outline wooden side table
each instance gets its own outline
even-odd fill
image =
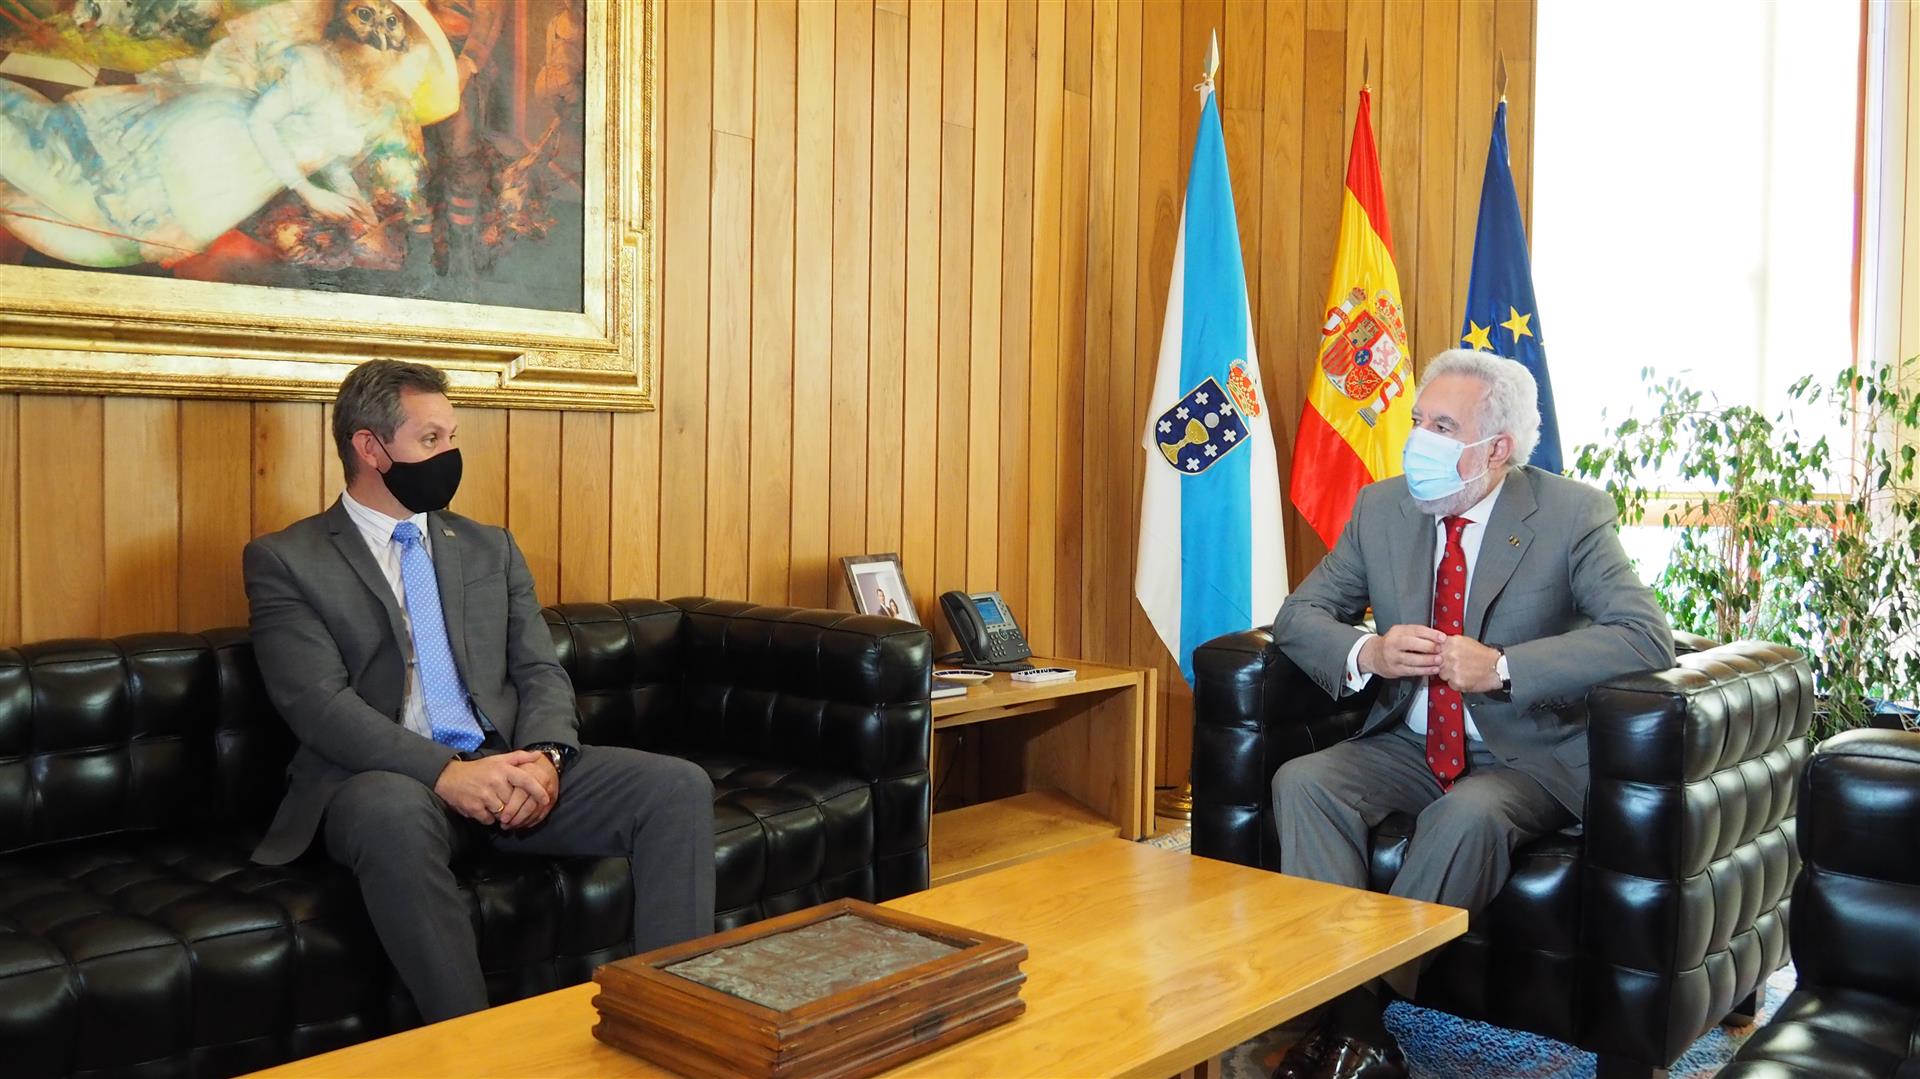
[[[1157,672],[1150,668],[1121,667],[1058,658],[1034,658],[1033,665],[1071,667],[1078,672],[1075,680],[1027,686],[999,673],[962,696],[933,701],[934,731],[978,726],[981,787],[997,797],[931,817],[931,881],[935,886],[1115,837],[1138,839],[1153,828],[1152,788]],[[943,765],[931,760],[932,775],[940,777]]]

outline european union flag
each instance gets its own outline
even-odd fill
[[[1497,105],[1483,183],[1462,341],[1471,348],[1510,357],[1526,365],[1537,379],[1542,423],[1540,441],[1530,463],[1546,471],[1563,472],[1561,445],[1544,348],[1544,336],[1536,305],[1527,242],[1509,162],[1505,100]]]

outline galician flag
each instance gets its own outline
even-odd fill
[[[1359,490],[1366,484],[1401,473],[1401,450],[1410,432],[1414,377],[1382,183],[1370,121],[1370,91],[1361,89],[1347,170],[1339,235],[1321,339],[1296,440],[1290,485],[1292,501],[1329,549],[1343,530]]]
[[[1201,114],[1175,251],[1157,372],[1143,440],[1147,461],[1143,483],[1136,597],[1190,684],[1194,648],[1215,637],[1269,623],[1287,592],[1277,461],[1256,353],[1221,122],[1211,85],[1218,66],[1217,47],[1201,87]]]
[[[1536,378],[1541,418],[1541,437],[1530,463],[1544,470],[1563,472],[1561,445],[1530,268],[1530,258],[1510,163],[1507,135],[1507,105],[1503,97],[1497,105],[1483,181],[1476,237],[1461,342],[1473,349],[1492,352],[1522,362]]]

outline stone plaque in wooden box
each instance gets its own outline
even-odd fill
[[[1018,994],[1026,976],[1018,969],[1028,953],[1021,944],[848,898],[606,965],[595,972],[596,1038],[688,1076],[730,1079],[741,1076],[850,1078],[874,1074],[1017,1017],[1025,1008]]]

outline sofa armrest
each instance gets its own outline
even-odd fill
[[[931,793],[928,774],[932,717],[929,697],[933,643],[927,630],[909,622],[841,611],[774,607],[703,598],[669,600],[681,613],[683,735],[699,748],[858,777],[872,785],[876,890],[882,899],[926,888],[929,876],[928,829]]]
[[[1193,847],[1195,854],[1277,869],[1278,851],[1270,810],[1272,777],[1283,762],[1349,738],[1358,731],[1373,701],[1373,690],[1337,700],[1329,697],[1274,645],[1267,628],[1221,636],[1198,647],[1194,655],[1194,732],[1191,774],[1194,792]]]
[[[1591,782],[1586,803],[1580,947],[1587,998],[1602,1012],[1632,1015],[1619,1042],[1598,1049],[1664,1065],[1763,981],[1785,958],[1785,899],[1798,869],[1792,818],[1815,700],[1810,670],[1803,655],[1785,646],[1747,640],[1680,657],[1678,667],[1613,679],[1594,688],[1587,696]]]
[[[1805,865],[1794,891],[1791,934],[1801,984],[1848,988],[1909,1002],[1920,1001],[1920,925],[1909,914],[1920,906],[1920,733],[1873,729],[1847,731],[1823,742],[1814,750],[1802,780],[1797,833]]]

